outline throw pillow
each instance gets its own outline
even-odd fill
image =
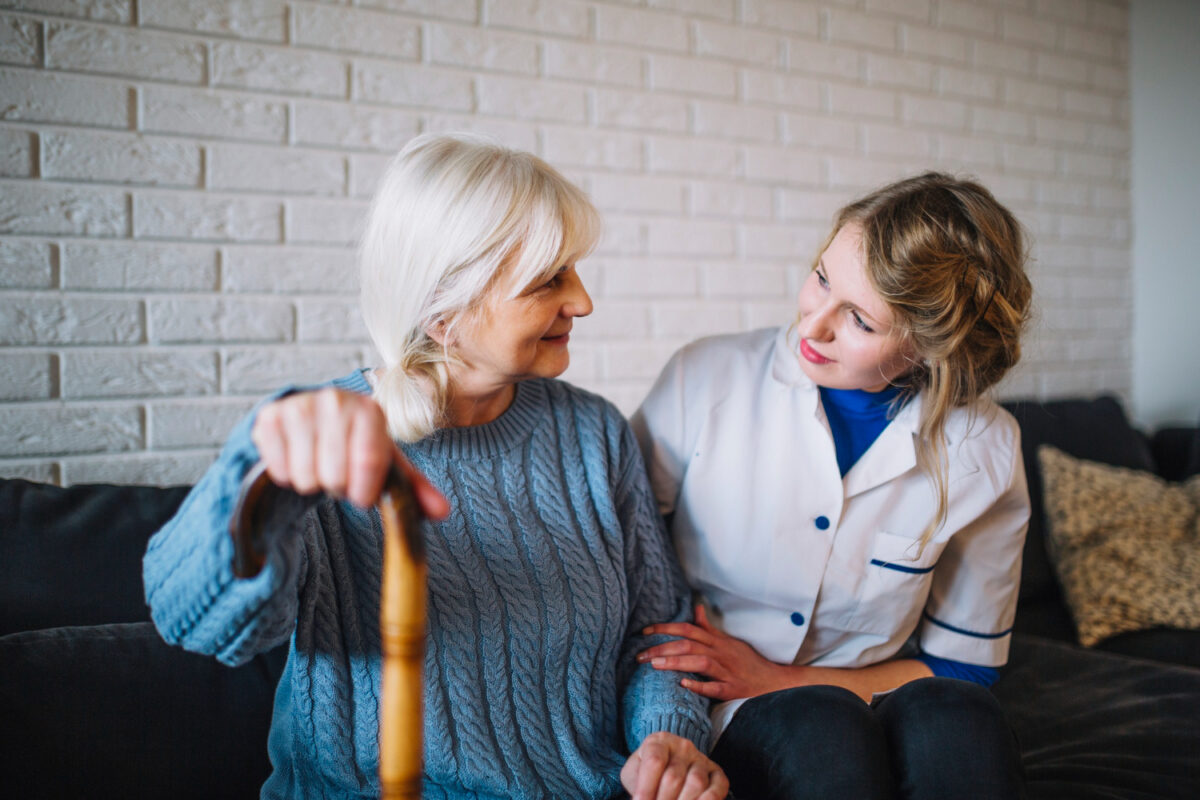
[[[1045,444],[1037,450],[1043,483],[1047,528],[1047,547],[1077,626],[1080,642],[1087,647],[1120,633],[1156,627],[1200,628],[1200,475],[1175,485],[1150,473],[1078,459]]]

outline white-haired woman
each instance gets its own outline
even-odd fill
[[[554,379],[566,369],[572,320],[593,310],[574,264],[596,244],[599,218],[584,194],[536,157],[468,137],[427,135],[413,140],[390,165],[373,202],[361,250],[363,312],[384,366],[352,373],[316,390],[285,390],[258,407],[234,432],[223,453],[147,549],[144,583],[155,621],[166,640],[235,664],[291,638],[289,656],[277,693],[268,747],[274,769],[263,796],[353,796],[377,792],[378,740],[380,523],[373,506],[393,462],[413,472],[425,511],[429,580],[425,705],[425,798],[611,798],[627,790],[639,798],[721,798],[726,792],[725,775],[705,756],[709,727],[704,700],[634,658],[649,644],[641,628],[664,618],[686,619],[689,595],[665,538],[632,433],[612,404]],[[263,573],[245,581],[232,577],[227,527],[241,477],[261,458],[274,482],[304,495],[323,491],[328,497],[300,518],[284,519]]]

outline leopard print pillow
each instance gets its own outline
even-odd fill
[[[1154,627],[1200,628],[1200,475],[1176,485],[1149,473],[1077,459],[1045,444],[1038,449],[1047,520],[1046,544],[1077,626],[1080,642],[1089,647],[1120,633]]]

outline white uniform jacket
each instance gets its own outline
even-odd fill
[[[1006,662],[1019,584],[1022,547],[1030,513],[1017,424],[1011,415],[991,402],[953,412],[947,424],[949,471],[947,521],[922,550],[918,540],[935,514],[936,496],[929,476],[917,468],[915,444],[922,398],[915,398],[894,418],[843,479],[816,385],[801,371],[793,334],[786,328],[707,338],[687,346],[673,356],[633,420],[662,514],[673,513],[672,532],[687,578],[713,609],[714,622],[776,662],[859,668],[893,658],[915,631],[922,649],[937,657],[996,667]]]

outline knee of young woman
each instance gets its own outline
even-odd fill
[[[972,682],[952,678],[932,677],[910,682],[891,693],[879,704],[878,712],[882,721],[890,728],[927,725],[935,719],[944,723],[961,724],[966,729],[989,721],[1002,723],[1004,719],[999,703],[987,688]]]
[[[829,738],[852,737],[856,734],[873,733],[879,729],[869,706],[849,690],[834,686],[823,685],[800,687],[773,692],[750,699],[738,711],[726,732],[739,740],[754,739],[758,746],[795,746],[809,737]]]
[[[892,796],[892,777],[885,735],[871,708],[852,692],[835,686],[810,686],[784,690],[753,698],[741,707],[713,750],[713,757],[726,771],[736,796],[764,800],[807,800],[811,798],[850,797],[868,800]]]

